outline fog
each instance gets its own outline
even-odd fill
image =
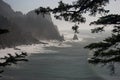
[[[53,24],[52,20],[50,15],[45,15],[45,17],[44,17],[40,14],[41,15],[37,15],[34,11],[35,10],[33,10],[29,12],[25,15],[21,12],[16,12],[12,9],[10,5],[6,3],[1,0],[0,1],[0,19],[1,21],[0,26],[1,24],[0,28],[4,29],[8,29],[9,31],[9,33],[3,34],[0,36],[0,47],[7,47],[19,45],[26,44],[39,43],[40,40],[59,40],[61,37],[59,32],[57,26]]]

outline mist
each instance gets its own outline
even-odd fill
[[[8,29],[9,31],[9,33],[3,34],[0,36],[0,47],[9,47],[19,45],[28,44],[39,43],[40,40],[59,40],[61,37],[59,32],[57,26],[53,24],[52,20],[50,15],[45,15],[45,17],[44,17],[40,14],[41,15],[37,15],[34,10],[32,10],[26,14],[23,14],[23,13],[19,11],[15,12],[11,7],[10,5],[6,3],[1,0],[0,3],[0,11],[1,9],[0,15],[0,19],[1,21],[0,26],[1,24],[0,28],[4,29]]]

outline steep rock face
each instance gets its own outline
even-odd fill
[[[0,15],[4,15],[6,17],[11,17],[15,15],[14,11],[11,9],[10,5],[9,5],[2,0],[0,0]]]
[[[18,26],[17,25],[12,23],[6,18],[0,15],[0,29],[7,29],[10,31],[8,33],[2,34],[0,36],[0,48],[11,47],[13,47],[18,45],[27,44],[38,43],[38,40],[34,38],[30,35],[28,33],[22,32],[19,28],[15,28]]]
[[[52,22],[50,15],[46,15],[44,18],[42,15],[35,15],[37,14],[33,11],[31,11],[25,15],[23,16],[25,17],[19,17],[12,20],[16,20],[15,21],[20,27],[23,31],[26,31],[31,33],[32,35],[33,36],[38,39],[40,40],[43,39],[60,39],[60,35],[58,30],[57,27],[58,26],[55,26]]]
[[[4,2],[1,0],[0,1],[0,29],[7,29],[11,32],[4,34],[0,35],[0,47],[9,47],[18,45],[27,44],[37,43],[39,40],[44,39],[55,39],[59,40],[61,38],[59,32],[57,28],[57,26],[55,26],[52,22],[50,15],[46,15],[45,18],[41,15],[38,15],[38,16],[33,12],[35,11],[30,11],[28,14],[24,15],[20,12],[14,12],[9,5]]]

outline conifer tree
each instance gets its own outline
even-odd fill
[[[91,16],[96,16],[96,14],[105,14],[108,16],[103,16],[99,19],[96,21],[90,23],[90,25],[103,25],[102,27],[98,27],[94,29],[92,29],[92,33],[96,33],[104,31],[104,27],[107,26],[112,26],[113,28],[113,30],[111,32],[111,37],[108,37],[102,41],[97,43],[92,43],[84,47],[94,51],[93,57],[88,61],[91,63],[96,64],[101,63],[105,64],[113,62],[120,62],[120,15],[116,14],[107,15],[108,12],[109,14],[109,10],[107,10],[106,11],[105,6],[110,3],[108,2],[111,0],[76,0],[71,4],[67,4],[60,1],[58,7],[57,7],[53,9],[49,8],[50,7],[46,8],[41,7],[38,9],[34,11],[38,14],[42,13],[44,17],[44,14],[49,14],[49,12],[51,12],[53,13],[55,18],[58,19],[62,20],[63,18],[66,21],[74,22],[75,24],[84,23],[86,22],[86,18],[82,15],[87,13]]]
[[[111,32],[112,32],[111,35],[111,37],[108,37],[102,41],[101,42],[89,44],[88,46],[84,47],[94,51],[93,57],[89,60],[89,62],[95,64],[102,63],[106,64],[104,63],[119,62],[120,62],[120,15],[116,14],[110,14],[112,15],[103,16],[105,17],[100,17],[97,21],[91,22],[91,25],[103,25],[103,27],[99,27],[92,30],[93,33],[97,33],[103,31],[105,30],[103,29],[107,26],[111,26],[110,27],[112,26],[113,28]]]

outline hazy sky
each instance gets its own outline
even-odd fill
[[[22,11],[22,12],[26,13],[32,9],[38,8],[38,7],[42,6],[46,7],[47,6],[53,7],[52,8],[57,6],[59,1],[61,0],[3,0],[5,1],[11,5],[14,10]],[[72,1],[75,1],[73,0],[63,0],[64,2],[69,3]]]
[[[58,3],[60,0],[3,0],[6,2],[10,4],[12,8],[16,11],[22,11],[23,13],[27,13],[28,11],[33,10],[41,6],[47,7],[48,6],[52,7],[52,8],[58,5]],[[107,8],[111,10],[111,13],[116,13],[120,14],[120,0],[117,0],[115,3],[114,0],[109,0],[111,1],[109,6]],[[55,20],[53,17],[53,22],[57,25],[60,30],[67,29],[71,29],[71,26],[74,24],[67,22],[67,23],[63,21],[61,21]],[[90,28],[88,24],[89,23],[85,24],[81,24],[80,26],[80,29],[89,29]],[[76,1],[74,0],[61,0],[63,1],[67,3],[71,3],[72,1]],[[96,18],[92,18],[88,17],[87,20],[88,18],[88,22],[91,21],[92,21]]]

